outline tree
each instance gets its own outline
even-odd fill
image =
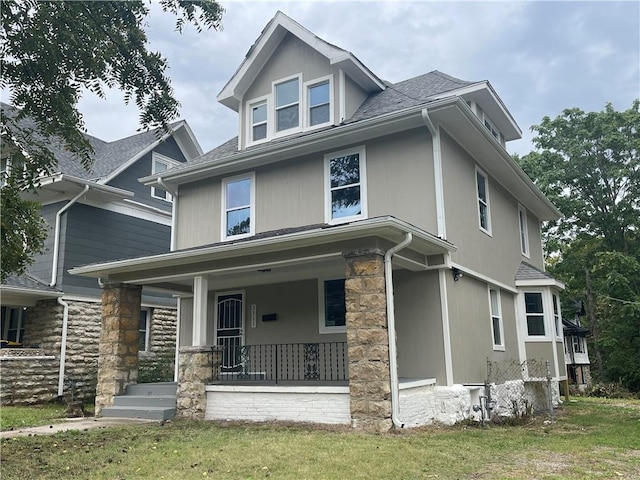
[[[640,104],[637,99],[627,111],[618,112],[608,103],[603,111],[586,113],[578,109],[568,109],[554,119],[545,116],[540,124],[531,127],[537,134],[533,141],[538,150],[516,159],[541,189],[556,205],[563,214],[563,218],[544,227],[545,251],[557,257],[550,267],[551,272],[567,284],[564,300],[579,298],[585,299],[597,374],[604,380],[617,381],[634,390],[640,390],[640,265]]]
[[[166,71],[167,63],[160,53],[149,51],[143,26],[150,7],[145,1],[80,2],[72,1],[43,2],[34,0],[15,1],[3,0],[0,10],[0,51],[2,55],[2,74],[0,88],[10,91],[10,104],[18,108],[15,115],[6,115],[3,108],[1,130],[2,158],[10,158],[11,167],[1,194],[2,230],[2,280],[10,272],[21,273],[30,262],[31,255],[42,248],[42,230],[38,236],[29,231],[28,246],[21,248],[22,242],[10,236],[20,232],[20,219],[32,218],[34,225],[40,225],[32,205],[20,201],[18,192],[36,187],[39,176],[51,174],[56,162],[49,145],[59,142],[86,167],[90,166],[92,149],[86,137],[82,115],[77,108],[78,99],[88,90],[104,98],[105,88],[118,87],[123,93],[125,102],[134,101],[140,112],[141,129],[161,128],[168,132],[170,122],[177,117],[179,104],[175,98]],[[204,28],[220,29],[223,9],[215,0],[160,0],[160,6],[177,17],[176,28],[180,32],[189,22],[200,31]]]

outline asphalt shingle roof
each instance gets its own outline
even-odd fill
[[[541,270],[536,267],[525,262],[521,262],[515,277],[516,280],[535,280],[556,279],[553,276]]]
[[[3,286],[25,289],[44,292],[57,293],[63,294],[60,290],[49,286],[48,284],[33,276],[27,273],[21,275],[9,274],[2,285]]]

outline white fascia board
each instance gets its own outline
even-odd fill
[[[105,194],[111,195],[118,198],[134,197],[134,193],[130,191],[106,185],[89,180],[82,179],[65,174],[59,174],[44,178],[39,181],[38,186],[40,188],[46,189],[46,186],[67,182],[77,185],[81,187],[89,186],[90,190],[98,191]]]
[[[563,291],[566,287],[564,283],[556,279],[552,278],[548,278],[546,279],[536,279],[520,280],[516,280],[515,283],[516,287],[555,287]]]
[[[190,126],[186,120],[181,120],[179,127],[174,130],[175,133],[174,138],[180,149],[187,160],[191,160],[200,156],[204,153],[197,139]],[[186,144],[186,142],[190,142],[194,148],[189,148]],[[190,151],[195,149],[195,155]]]
[[[69,273],[87,276],[104,276],[105,272],[118,273],[125,273],[142,269],[148,266],[155,269],[174,265],[183,264],[185,260],[212,255],[216,255],[222,258],[230,258],[246,254],[247,250],[255,248],[255,254],[316,244],[320,242],[337,241],[356,238],[366,235],[373,236],[384,236],[385,232],[397,233],[395,242],[406,233],[411,233],[414,237],[414,244],[418,240],[434,246],[442,253],[456,251],[457,247],[450,243],[394,217],[378,217],[352,223],[292,233],[278,236],[248,240],[232,243],[217,244],[211,246],[178,251],[138,258],[77,267],[70,269]]]
[[[8,285],[0,285],[0,291],[4,294],[19,294],[29,296],[37,297],[56,298],[62,296],[64,292],[50,292],[41,290],[25,288],[26,287],[16,287]]]
[[[172,222],[172,213],[164,210],[127,199],[121,201],[105,202],[101,202],[89,199],[77,202],[82,204],[112,212],[155,223],[167,226],[171,226]]]

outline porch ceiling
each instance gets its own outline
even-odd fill
[[[225,288],[291,281],[328,276],[339,276],[344,274],[344,263],[341,252],[363,249],[376,249],[384,251],[404,240],[407,233],[412,233],[413,242],[397,258],[396,267],[418,270],[427,268],[427,255],[441,255],[457,250],[455,246],[445,241],[394,217],[378,217],[372,219],[335,226],[320,225],[298,231],[232,242],[222,243],[158,255],[79,267],[69,270],[73,274],[101,278],[106,281],[129,283],[181,293],[191,292],[194,276],[207,276],[211,288]]]

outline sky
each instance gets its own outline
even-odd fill
[[[540,123],[544,116],[557,117],[566,108],[579,108],[585,111],[601,111],[609,101],[618,110],[627,110],[640,94],[640,1],[566,1],[562,2],[486,1],[447,2],[429,1],[344,1],[310,0],[293,2],[223,0],[223,31],[205,30],[199,33],[191,26],[180,34],[175,29],[175,18],[162,12],[154,3],[146,27],[150,50],[162,52],[170,66],[168,73],[181,108],[180,118],[187,120],[204,151],[208,151],[236,135],[238,128],[237,113],[215,101],[217,95],[234,73],[270,19],[280,10],[321,38],[352,53],[380,78],[395,83],[436,69],[466,81],[488,80],[520,126],[524,138],[507,143],[508,152],[523,155],[533,150],[531,126]],[[87,93],[79,103],[88,133],[108,141],[135,134],[139,126],[139,113],[134,105],[125,106],[120,91],[110,91],[105,101]]]

